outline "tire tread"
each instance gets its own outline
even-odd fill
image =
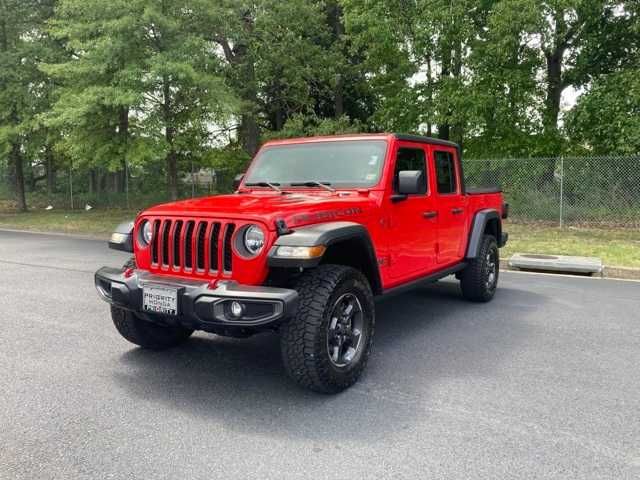
[[[373,319],[371,330],[361,360],[349,373],[347,377],[338,382],[331,373],[329,363],[320,357],[326,352],[321,331],[326,307],[335,289],[346,279],[353,278],[366,293],[367,301],[373,305],[373,296],[368,282],[362,273],[350,267],[340,265],[324,264],[301,276],[296,283],[295,288],[299,295],[298,309],[295,316],[281,326],[281,349],[284,366],[288,374],[300,385],[315,391],[325,393],[334,393],[349,387],[356,382],[366,365],[373,335]]]

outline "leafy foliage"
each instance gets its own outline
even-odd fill
[[[26,208],[25,191],[42,191],[45,178],[49,195],[56,187],[56,174],[82,178],[82,187],[94,194],[124,190],[131,179],[153,191],[166,190],[170,199],[181,195],[181,173],[208,166],[228,177],[243,168],[262,142],[271,138],[387,130],[435,135],[461,142],[467,157],[493,158],[503,156],[525,157],[591,153],[637,153],[640,145],[639,115],[640,27],[638,2],[630,0],[335,0],[0,0],[0,164],[20,208]],[[534,165],[538,178],[553,178],[552,169]],[[576,102],[564,103],[570,91],[583,93]],[[157,179],[166,178],[166,188]]]

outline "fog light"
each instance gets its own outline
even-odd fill
[[[230,305],[230,312],[232,316],[238,318],[242,316],[244,312],[244,305],[241,303],[237,301],[232,301]]]

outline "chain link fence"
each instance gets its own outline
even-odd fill
[[[544,158],[464,159],[464,169],[466,185],[472,187],[500,186],[510,207],[510,219],[520,222],[543,222],[560,226],[596,226],[630,228],[640,228],[640,155],[630,156],[557,157]]]
[[[101,208],[117,208],[139,210],[155,204],[171,201],[166,184],[166,179],[161,167],[156,168],[133,168],[128,171],[110,172],[103,169],[69,168],[58,168],[55,173],[54,181],[49,184],[42,169],[36,168],[25,170],[25,184],[27,195],[27,203],[30,210],[56,209],[71,210]],[[230,168],[221,168],[195,167],[190,171],[180,172],[178,182],[178,200],[229,192],[233,190],[233,181],[237,171]],[[0,162],[0,212],[14,210],[16,206],[12,174],[7,165]]]
[[[500,186],[510,206],[510,220],[520,222],[540,222],[562,226],[596,226],[630,228],[640,228],[640,155],[625,156],[477,159],[464,159],[465,180],[468,187]],[[47,181],[42,179],[44,173],[35,168],[25,169],[29,208],[82,209],[88,205],[94,208],[125,208],[138,209],[169,200],[162,168],[159,164],[157,169],[133,169],[126,175],[110,172],[63,168],[57,171],[53,188],[47,188]],[[236,172],[232,169],[211,169],[192,166],[190,171],[180,173],[179,198],[187,198],[229,192]],[[10,210],[15,203],[7,164],[0,163],[0,174],[4,181],[0,182],[0,210]]]

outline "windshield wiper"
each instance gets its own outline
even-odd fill
[[[325,189],[332,192],[335,192],[336,190],[330,186],[332,184],[329,182],[309,181],[306,181],[304,182],[293,182],[289,184],[292,186],[305,186],[310,187],[317,186]]]
[[[281,183],[260,182],[252,182],[250,183],[245,183],[245,186],[250,186],[248,187],[255,186],[264,187],[268,187],[280,193],[285,193],[278,187]]]

